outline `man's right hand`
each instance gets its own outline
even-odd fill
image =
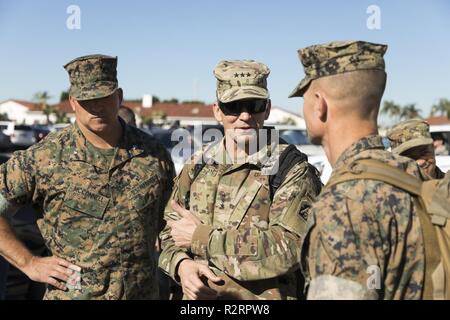
[[[61,290],[66,290],[66,283],[68,282],[72,283],[81,280],[75,275],[76,271],[80,272],[81,268],[61,258],[53,256],[51,257],[32,257],[22,271],[33,281],[49,284]]]
[[[218,277],[210,270],[208,266],[199,263],[189,259],[185,259],[180,262],[178,269],[178,274],[181,280],[181,284],[183,289],[183,293],[191,300],[212,300],[217,299],[218,293],[214,290],[207,286],[202,282],[201,277],[205,277],[214,282],[219,282],[223,280]]]

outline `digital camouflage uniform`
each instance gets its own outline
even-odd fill
[[[124,131],[111,163],[90,145],[76,124],[56,133],[52,133],[44,140],[25,151],[16,152],[9,161],[0,167],[0,195],[2,206],[1,215],[12,214],[16,208],[31,203],[40,207],[41,215],[38,220],[38,226],[52,254],[81,267],[81,287],[63,291],[49,287],[44,299],[158,299],[157,263],[154,257],[154,244],[161,226],[164,207],[172,188],[173,165],[168,154],[158,141],[139,130],[121,121]],[[88,61],[95,66],[104,62],[102,56],[95,56]],[[99,69],[101,74],[113,69]],[[109,90],[116,90],[112,84]],[[82,71],[78,76],[86,75]],[[95,73],[88,73],[95,78]],[[83,64],[87,59],[81,58]]]
[[[162,242],[162,252],[160,258],[160,267],[175,280],[179,280],[176,271],[179,262],[185,259],[192,259],[207,264],[215,274],[225,280],[225,286],[208,284],[219,292],[219,299],[293,299],[297,298],[300,279],[298,270],[301,244],[304,235],[309,207],[320,190],[321,183],[314,168],[305,161],[300,162],[293,166],[271,200],[269,186],[269,176],[262,172],[275,164],[279,155],[287,145],[278,145],[278,152],[267,153],[267,146],[262,148],[240,164],[234,163],[230,160],[223,141],[209,146],[194,157],[191,163],[187,164],[175,181],[174,190],[171,198],[184,205],[188,202],[190,211],[201,220],[202,224],[195,229],[190,250],[176,247],[167,226],[160,235]],[[269,69],[264,65],[252,62],[235,62],[226,61],[219,64],[215,71],[218,82],[218,99],[229,101],[241,97],[269,98],[265,82]],[[203,159],[206,164],[194,180],[195,164]],[[172,209],[168,206],[165,212],[165,220],[175,219]],[[225,84],[231,91],[221,90]]]
[[[421,227],[412,196],[408,193],[384,182],[366,179],[359,179],[324,187],[324,189],[311,209],[308,224],[308,240],[304,242],[302,253],[302,266],[310,284],[308,298],[319,299],[421,299],[424,278],[424,244]],[[302,96],[311,81],[321,77],[360,70],[385,70],[383,57],[387,46],[358,41],[350,41],[316,45],[299,50],[300,58],[305,68],[306,76],[290,96]],[[381,137],[376,135],[365,137],[355,142],[342,153],[334,165],[331,178],[343,168],[358,159],[375,159],[399,168],[412,175],[422,179],[421,174],[415,162],[408,158],[385,152]]]
[[[392,127],[387,134],[387,138],[389,139],[392,152],[398,154],[406,156],[408,151],[413,148],[423,146],[429,146],[434,149],[433,142],[429,128],[429,124],[425,121],[420,119],[410,119],[397,124]],[[435,176],[428,178],[442,179],[446,175],[436,165],[435,170]],[[424,171],[424,176],[428,176],[427,175]]]
[[[424,246],[419,220],[411,195],[384,182],[370,180],[354,180],[326,188],[312,208],[309,224],[312,228],[309,241],[310,245],[307,254],[310,278],[316,279],[330,275],[355,282],[366,288],[369,278],[374,273],[373,265],[380,270],[381,289],[374,291],[361,292],[365,298],[394,299],[421,299],[424,276]],[[347,149],[340,157],[333,168],[335,172],[344,166],[359,159],[376,159],[421,178],[421,175],[415,163],[406,157],[397,156],[384,150],[382,138],[378,136],[370,136],[360,140]],[[348,286],[343,282],[343,289]],[[322,287],[325,293],[328,288]]]

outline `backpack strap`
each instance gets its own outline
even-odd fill
[[[279,166],[278,170],[276,174],[269,177],[270,199],[273,200],[275,194],[278,189],[284,180],[289,171],[298,163],[303,162],[308,160],[307,156],[301,152],[293,145],[288,145],[283,151],[280,156],[278,162],[279,160]]]
[[[365,159],[363,160],[358,160],[348,165],[334,174],[332,176],[325,187],[326,188],[348,181],[359,179],[366,179],[382,181],[406,191],[415,196],[421,196],[422,181],[398,168],[393,167],[380,161],[371,159]]]

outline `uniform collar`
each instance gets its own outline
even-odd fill
[[[374,149],[379,149],[384,150],[385,148],[381,136],[377,135],[371,135],[362,138],[354,143],[343,152],[340,156],[336,162],[334,167],[335,169],[347,164],[353,160],[353,158],[362,152],[362,151]]]
[[[247,157],[243,163],[234,164],[230,156],[225,147],[225,138],[222,138],[219,142],[208,145],[203,153],[203,159],[206,164],[212,164],[229,166],[232,169],[250,165],[255,166],[260,170],[268,169],[270,172],[277,162],[279,154],[282,152],[283,147],[279,144],[265,145],[255,153]]]
[[[106,162],[104,158],[93,152],[92,148],[88,148],[88,142],[81,130],[76,122],[71,129],[71,144],[73,152],[70,155],[70,161],[83,161],[103,170],[109,170],[144,152],[141,139],[133,131],[134,129],[119,118],[119,120],[123,128],[123,134],[116,149],[114,160],[112,164]]]

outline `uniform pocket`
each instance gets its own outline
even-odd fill
[[[158,201],[159,195],[159,180],[157,176],[153,175],[138,185],[130,191],[128,196],[132,209],[133,209],[139,212],[145,212],[148,207]]]
[[[78,186],[70,186],[68,190],[64,199],[64,205],[71,209],[90,216],[95,218],[102,219],[109,202],[109,198],[103,196],[97,193],[92,192],[86,188]]]

